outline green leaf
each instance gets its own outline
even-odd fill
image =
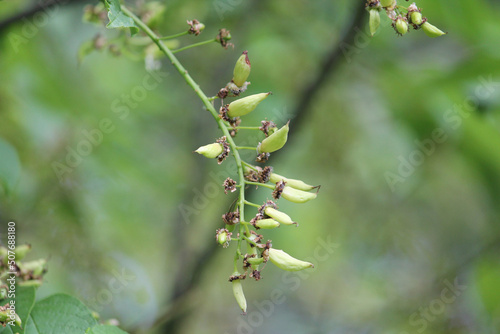
[[[89,309],[81,302],[77,299],[68,295],[62,294],[57,294],[51,296],[36,303],[32,310],[31,315],[26,324],[25,334],[82,334],[88,329],[97,325],[97,322],[92,315]]]
[[[7,195],[14,187],[17,183],[19,179],[21,168],[21,164],[18,155],[16,151],[9,143],[4,140],[0,138],[0,184],[4,189]]]
[[[110,21],[107,25],[107,28],[130,28],[131,34],[134,35],[139,31],[139,29],[131,18],[121,11],[121,6],[119,0],[105,0],[105,5],[108,12],[108,17]]]
[[[87,334],[127,334],[127,333],[117,327],[109,325],[98,325],[88,330],[84,333]]]
[[[17,287],[15,296],[14,300],[15,300],[16,313],[18,314],[22,321],[22,326],[25,327],[24,324],[26,324],[30,313],[32,309],[35,302],[35,287]],[[17,326],[9,326],[4,328],[0,328],[0,334],[18,333],[23,334],[25,329],[22,329]],[[1,305],[6,305],[4,304],[10,303],[11,298],[6,299],[0,301]]]

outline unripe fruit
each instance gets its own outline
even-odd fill
[[[203,146],[199,147],[195,152],[203,155],[208,158],[215,158],[219,156],[223,151],[223,147],[221,144],[217,143],[212,143],[214,144],[210,144]]]
[[[237,100],[230,103],[227,108],[227,112],[228,116],[232,118],[245,115],[249,113],[255,109],[260,102],[261,102],[271,94],[269,91],[268,93],[264,93],[256,94],[243,98]]]
[[[266,138],[258,145],[257,149],[259,153],[271,153],[280,149],[285,145],[288,137],[289,127],[289,121],[287,124]]]
[[[390,7],[394,5],[395,0],[380,0],[380,3],[382,7]]]
[[[405,35],[408,32],[409,28],[406,19],[399,15],[395,22],[395,28],[397,32],[401,35]]]
[[[38,259],[40,260],[36,260],[28,262],[18,263],[19,266],[23,273],[24,272],[32,272],[33,276],[39,276],[43,274],[47,263],[47,259]]]
[[[296,224],[296,223],[292,221],[290,217],[286,214],[273,208],[269,206],[264,209],[264,213],[272,218],[278,222],[282,224],[289,225]]]
[[[373,36],[377,31],[380,25],[380,14],[378,9],[370,9],[369,12],[370,15],[369,20],[369,24],[371,36]]]
[[[416,25],[421,25],[423,21],[422,14],[418,11],[413,11],[412,13],[411,11],[410,17],[411,23],[415,24]]]
[[[267,219],[262,219],[255,221],[255,222],[254,226],[261,229],[271,229],[276,228],[280,226],[280,223],[273,219],[269,218]]]
[[[318,194],[303,191],[287,186],[285,186],[281,195],[284,198],[294,203],[304,203],[316,198]]]
[[[306,191],[310,191],[311,190],[319,187],[320,186],[315,186],[309,185],[304,182],[300,180],[292,179],[290,179],[274,173],[271,173],[270,178],[271,183],[276,183],[282,180],[286,183],[287,186],[300,190]]]
[[[251,65],[248,56],[248,51],[244,51],[237,61],[233,72],[233,77],[232,81],[239,87],[243,86],[243,85],[246,81],[250,73],[251,69]]]
[[[426,35],[432,38],[438,37],[447,34],[428,22],[426,22],[421,26]]]
[[[270,247],[269,252],[269,258],[275,265],[281,269],[289,271],[297,271],[309,268],[313,268],[314,266],[312,263],[299,260],[291,256],[282,250],[275,249]]]
[[[239,306],[246,315],[247,304],[246,299],[243,292],[241,281],[240,279],[236,279],[232,281],[233,294]],[[235,273],[234,275],[239,275],[239,273]]]

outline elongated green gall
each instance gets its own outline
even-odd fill
[[[212,143],[214,144],[210,144],[203,146],[199,147],[195,152],[200,154],[208,158],[215,158],[219,156],[223,151],[223,147],[221,144],[217,143]]]
[[[285,186],[281,195],[284,198],[294,203],[304,203],[314,199],[317,197],[317,193],[312,193],[296,189],[289,186]]]
[[[237,61],[233,72],[233,77],[232,81],[239,87],[242,87],[245,83],[250,73],[251,69],[251,65],[250,61],[248,57],[248,51],[244,51]]]
[[[236,279],[232,281],[232,283],[233,293],[236,300],[240,308],[241,308],[244,313],[246,313],[247,305],[246,298],[245,298],[242,286],[241,281],[240,279]]]
[[[280,223],[277,221],[271,218],[266,218],[268,219],[261,219],[256,221],[254,225],[256,227],[262,229],[272,229],[276,228],[280,226]]]
[[[268,206],[264,209],[264,213],[275,220],[281,224],[289,225],[296,224],[287,214]]]
[[[313,268],[314,266],[312,263],[299,260],[291,256],[282,250],[275,249],[270,247],[269,252],[269,258],[271,262],[281,269],[289,271],[298,271],[309,268]]]
[[[373,36],[377,31],[380,25],[380,14],[378,9],[370,9],[369,12],[370,15],[369,20],[369,24],[371,36]]]
[[[424,22],[421,27],[426,34],[426,35],[432,38],[433,38],[445,35],[446,33],[442,31],[433,25],[427,22]]]
[[[307,184],[304,182],[300,180],[294,179],[290,179],[280,175],[279,174],[271,173],[270,178],[271,183],[276,183],[282,180],[286,183],[287,186],[300,190],[307,191],[309,191],[316,188],[319,188],[319,186],[314,186]]]
[[[266,138],[259,144],[257,149],[259,153],[271,153],[280,149],[286,144],[288,136],[289,128],[289,121],[287,124]]]
[[[229,105],[227,111],[228,116],[232,118],[242,116],[247,114],[254,110],[260,102],[261,102],[271,94],[270,92],[266,93],[261,93],[242,98],[232,102]]]

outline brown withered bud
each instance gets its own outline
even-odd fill
[[[271,240],[268,240],[266,243],[266,244],[263,251],[262,252],[262,257],[264,260],[264,262],[268,262],[269,258],[269,249],[273,247],[272,246]]]
[[[227,195],[228,191],[232,192],[236,191],[236,186],[235,188],[236,183],[237,182],[228,177],[223,183],[225,195],[226,193]]]
[[[216,38],[217,42],[218,42],[226,49],[230,46],[235,46],[231,43],[228,43],[228,42],[231,38],[230,31],[226,29],[222,28],[224,29],[220,29],[218,34]]]
[[[271,166],[266,166],[259,174],[259,182],[262,183],[266,183],[269,181],[271,173],[272,173],[273,169]]]
[[[282,180],[278,182],[277,181],[275,189],[272,194],[273,198],[277,200],[278,199],[280,198],[283,191],[286,183]]]
[[[223,146],[223,152],[217,157],[218,163],[219,164],[221,164],[226,158],[229,155],[230,149],[228,142],[227,144],[226,137],[224,136],[220,138],[215,141]]]
[[[225,224],[230,225],[234,225],[238,223],[239,223],[240,214],[239,211],[234,211],[236,212],[227,212],[227,213],[222,215],[222,218]]]
[[[256,237],[253,241],[257,244],[263,239],[263,235],[259,234],[258,234],[254,231],[253,230],[249,232],[252,234],[257,236]],[[251,247],[254,247],[254,245],[250,244]]]
[[[253,270],[249,275],[249,277],[253,278],[257,281],[259,281],[261,279],[261,275],[259,270]]]
[[[217,97],[220,97],[218,98],[223,99],[227,97],[229,92],[227,88],[225,87],[221,89],[220,89],[218,93],[217,92]]]
[[[257,171],[254,170],[249,168],[247,169],[245,169],[245,173],[244,175],[246,180],[254,182],[259,182],[259,175],[262,169],[260,167],[256,167],[257,169]]]
[[[269,133],[271,129],[276,128],[277,128],[276,124],[275,123],[271,121],[264,120],[262,121],[261,122],[262,126],[259,129],[264,133],[266,137],[268,137],[270,133]]]
[[[193,34],[196,36],[198,36],[205,27],[205,25],[197,20],[195,19],[191,20],[187,20],[187,24],[190,26],[189,31],[188,29],[189,34]]]
[[[270,153],[265,152],[260,154],[259,154],[256,159],[257,162],[262,163],[266,163],[270,156]]]
[[[235,280],[239,280],[238,279],[242,280],[246,278],[246,272],[240,275],[231,275],[229,278],[229,282],[231,282]]]

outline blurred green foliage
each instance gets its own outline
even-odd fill
[[[182,333],[236,333],[272,333],[498,333],[500,329],[499,245],[500,241],[500,40],[499,4],[495,1],[418,1],[430,21],[450,34],[434,40],[417,31],[398,38],[387,23],[373,39],[360,33],[354,50],[317,93],[299,129],[272,163],[277,173],[322,186],[319,198],[301,206],[280,201],[280,208],[301,224],[299,228],[282,228],[265,233],[275,247],[315,263],[315,270],[302,275],[286,274],[269,264],[263,272],[263,280],[243,282],[250,309],[247,317],[240,316],[227,279],[231,272],[233,249],[218,249],[201,275],[201,283],[184,298],[181,309],[189,311],[177,329]],[[15,220],[19,228],[18,241],[32,243],[37,257],[49,257],[49,270],[39,298],[58,291],[75,295],[105,318],[117,317],[128,332],[157,333],[148,327],[166,310],[176,280],[191,280],[178,274],[214,240],[214,234],[233,199],[217,187],[232,169],[192,153],[198,146],[211,142],[220,135],[209,114],[169,64],[163,62],[161,82],[125,114],[125,100],[148,76],[143,62],[96,51],[77,64],[78,47],[100,33],[111,39],[117,33],[81,22],[82,5],[55,7],[33,35],[16,44],[27,25],[23,20],[0,35],[0,138],[17,151],[21,165],[19,182],[0,198],[0,223]],[[243,50],[248,50],[253,65],[248,94],[269,91],[274,93],[243,121],[250,126],[265,118],[295,126],[292,113],[300,95],[320,69],[323,57],[335,44],[357,6],[363,6],[363,1],[187,1],[169,0],[160,31],[170,35],[186,29],[185,19],[196,18],[208,26],[200,37],[184,36],[182,45],[214,36],[222,26],[232,31],[234,50],[212,45],[178,54],[180,59],[207,94],[214,94],[231,79],[233,63]],[[86,140],[84,133],[98,129],[105,118],[111,122],[101,140],[60,182],[53,167]],[[29,1],[2,1],[0,20],[26,7]],[[262,188],[252,199],[256,203],[271,196]],[[401,177],[390,189],[387,172]],[[466,288],[449,293],[456,279]],[[443,130],[445,140],[434,141],[435,130]],[[191,215],[181,214],[186,207],[194,208]],[[280,294],[279,303],[265,303]],[[241,143],[252,135],[241,132]]]

